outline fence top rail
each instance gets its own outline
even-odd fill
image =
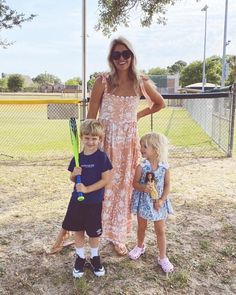
[[[49,97],[47,96],[56,97],[62,97],[62,93],[50,93],[34,92],[0,92],[0,96],[4,96],[5,97],[9,96],[14,97],[21,97],[21,96],[25,97],[29,96],[27,97]]]
[[[214,99],[215,98],[223,98],[228,97],[230,96],[230,92],[216,92],[212,93],[193,93],[175,94],[164,94],[162,95],[164,99],[206,99],[210,98]]]
[[[81,100],[77,99],[51,98],[40,98],[42,99],[34,98],[26,98],[22,99],[16,98],[12,99],[2,98],[0,96],[0,105],[17,105],[42,104],[77,104],[81,102]]]

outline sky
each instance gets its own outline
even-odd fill
[[[139,22],[140,13],[134,11],[131,15],[131,21],[128,28],[121,26],[109,39],[100,32],[95,31],[94,27],[97,22],[99,14],[97,0],[87,0],[87,77],[95,72],[108,71],[107,56],[110,42],[114,37],[124,36],[131,42],[136,52],[139,69],[147,71],[152,68],[158,67],[165,68],[182,59],[188,63],[197,60],[203,60],[204,46],[205,12],[200,10],[208,4],[207,17],[206,52],[206,57],[217,55],[222,57],[223,51],[223,44],[225,13],[225,0],[180,0],[173,6],[167,6],[167,25],[163,26],[155,23],[149,28],[142,28]],[[74,77],[82,77],[82,0],[26,0],[22,1],[16,0],[5,0],[11,8],[28,15],[33,13],[38,15],[32,22],[23,24],[21,28],[15,28],[11,30],[1,31],[1,38],[16,42],[7,49],[0,48],[0,73],[16,73],[28,75],[32,78],[42,73],[47,73],[55,75],[60,78],[62,82]],[[228,0],[227,39],[231,41],[226,48],[226,54],[236,55],[236,0]]]

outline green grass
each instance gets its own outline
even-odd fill
[[[0,160],[6,160],[12,158],[17,159],[44,157],[48,158],[55,157],[68,156],[72,154],[68,124],[68,120],[47,120],[47,105],[0,105]],[[196,122],[194,121],[184,109],[178,108],[167,108],[153,115],[153,131],[160,132],[166,135],[170,140],[172,155],[184,156],[188,153],[194,156],[222,156],[223,154]],[[150,115],[138,121],[139,136],[151,131],[151,124]],[[140,108],[146,107],[145,102],[141,102]],[[236,137],[236,129],[235,131],[235,139]]]
[[[185,147],[190,146],[205,146],[212,145],[211,140],[207,134],[202,130],[200,126],[191,119],[185,109],[173,109],[167,108],[158,113],[153,116],[153,131],[160,132],[166,135],[170,140],[172,145]],[[149,117],[144,118],[145,124],[143,120],[139,126],[141,135],[147,132],[147,126],[151,126]]]
[[[62,153],[70,151],[71,147],[68,120],[48,120],[46,106],[44,105],[20,105],[8,106],[2,105],[0,113],[0,135],[1,139],[0,148],[0,153],[11,156],[18,156],[22,155],[31,157],[36,154],[50,153],[50,152],[62,154]]]

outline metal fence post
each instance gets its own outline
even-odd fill
[[[151,130],[153,133],[153,114],[151,114]]]
[[[234,142],[234,134],[235,116],[236,98],[236,56],[234,56],[234,71],[233,69],[234,75],[233,92],[232,103],[232,107],[231,122],[231,126],[230,131],[231,129],[230,136],[229,144],[228,155],[226,156],[231,157],[232,157],[233,146]]]

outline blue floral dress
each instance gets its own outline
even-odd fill
[[[169,214],[173,214],[173,210],[171,202],[168,198],[158,212],[154,207],[153,199],[151,197],[149,193],[139,192],[141,191],[134,190],[132,196],[131,209],[132,213],[137,214],[141,217],[148,220],[152,221],[165,220]],[[162,163],[160,162],[157,169],[154,171],[152,171],[151,165],[148,160],[144,160],[141,164],[142,170],[141,175],[140,184],[144,184],[147,171],[148,172],[153,172],[155,176],[155,186],[159,197],[161,197],[163,192],[164,184],[164,179],[166,171],[169,167],[168,164]]]

